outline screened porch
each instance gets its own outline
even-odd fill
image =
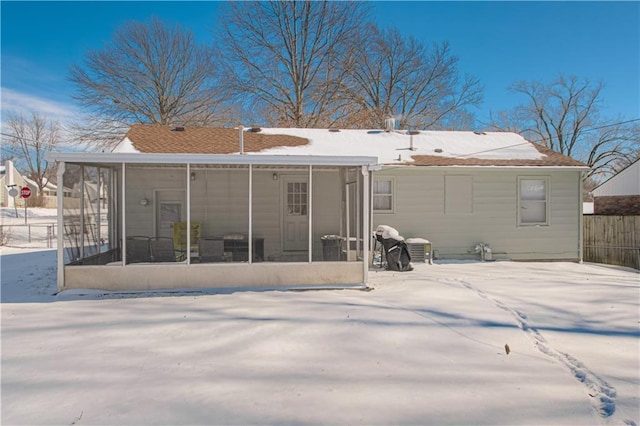
[[[170,288],[233,287],[359,284],[365,282],[368,269],[370,169],[377,161],[371,157],[331,157],[244,155],[91,154],[58,154],[58,179],[65,187],[78,191],[80,198],[59,200],[59,215],[58,284],[59,290],[71,288],[95,288],[107,290]]]

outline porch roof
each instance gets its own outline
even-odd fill
[[[49,153],[46,160],[59,162],[91,164],[169,164],[173,165],[180,164],[242,165],[304,166],[364,166],[375,167],[378,163],[378,158],[371,156],[334,156],[312,155],[262,155],[261,156],[237,154],[222,155],[208,154],[143,153]]]

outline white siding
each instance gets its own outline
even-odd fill
[[[592,191],[593,196],[615,196],[636,195],[640,195],[640,160],[637,161],[598,187]]]
[[[467,252],[478,242],[488,243],[497,258],[525,259],[580,259],[580,171],[508,170],[486,170],[470,169],[463,173],[459,171],[412,168],[381,170],[377,175],[395,175],[395,214],[374,213],[373,228],[381,224],[393,226],[406,238],[421,237],[429,239],[442,257],[478,257]],[[518,226],[517,219],[518,193],[518,176],[541,176],[549,178],[550,186],[549,192],[550,214],[548,226]],[[472,212],[463,215],[449,214],[445,211],[445,179],[447,175],[472,175]]]

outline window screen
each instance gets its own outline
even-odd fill
[[[390,178],[385,180],[374,180],[373,185],[373,209],[376,211],[393,211],[393,200],[392,198],[393,182]]]
[[[520,201],[520,225],[547,224],[547,209],[548,205],[547,200],[548,179],[544,178],[538,179],[520,179],[519,183]]]

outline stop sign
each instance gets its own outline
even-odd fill
[[[25,199],[29,198],[31,195],[31,191],[29,187],[22,187],[20,191],[20,196]]]

